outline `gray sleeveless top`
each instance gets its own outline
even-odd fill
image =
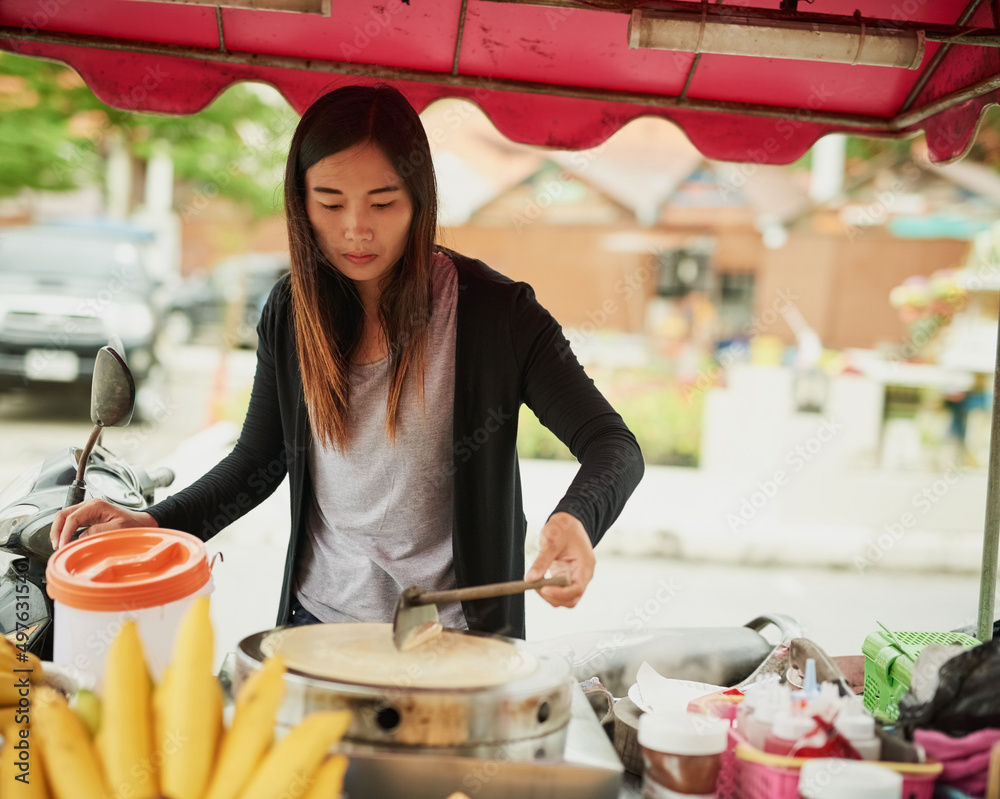
[[[456,269],[448,257],[437,252],[433,265],[433,309],[428,332],[423,403],[412,377],[408,377],[401,399],[395,444],[388,440],[385,429],[386,406],[391,375],[388,358],[373,364],[352,366],[350,378],[350,445],[344,450],[324,446],[313,436],[308,460],[315,498],[307,516],[307,536],[298,568],[296,594],[303,607],[324,622],[390,622],[400,590],[415,584],[429,591],[455,588],[452,547],[453,483],[451,479],[457,287]],[[440,607],[441,622],[447,627],[467,627],[460,603]]]

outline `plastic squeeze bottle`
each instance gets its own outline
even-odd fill
[[[809,701],[807,707],[807,716],[820,716],[829,721],[835,719],[848,699],[841,697],[839,688],[835,683],[825,682],[820,685],[820,692],[818,697]]]
[[[862,702],[852,699],[844,703],[834,722],[835,728],[851,743],[863,760],[876,761],[880,759],[881,751],[881,742],[875,733],[875,720],[864,707]]]
[[[811,717],[794,713],[790,710],[778,712],[775,717],[771,732],[767,737],[763,747],[765,752],[776,755],[802,757],[817,756],[816,747],[810,746],[810,741],[804,740],[818,727]],[[825,736],[819,744],[825,743]]]
[[[791,704],[790,693],[787,687],[779,684],[773,684],[765,687],[762,694],[758,697],[752,713],[748,716],[740,728],[740,733],[750,745],[760,750],[764,749],[766,739],[771,732],[776,715],[789,709]]]
[[[739,730],[741,735],[746,738],[746,730],[749,719],[755,712],[765,694],[780,684],[780,678],[774,674],[768,674],[756,682],[744,688],[744,701],[738,705],[735,723],[735,727]]]

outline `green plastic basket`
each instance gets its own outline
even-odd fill
[[[899,715],[898,702],[910,686],[916,658],[928,644],[960,645],[966,648],[977,646],[980,642],[976,639],[962,633],[942,632],[894,632],[895,637],[904,648],[900,648],[887,632],[878,631],[872,633],[866,638],[862,649],[865,659],[865,673],[863,698],[865,706],[876,718],[884,722],[896,721]]]

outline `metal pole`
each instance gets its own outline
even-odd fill
[[[994,610],[1000,538],[1000,400],[1000,319],[998,319],[998,340],[997,359],[994,375],[994,381],[986,511],[983,550],[977,637],[982,643],[991,640],[993,636]]]

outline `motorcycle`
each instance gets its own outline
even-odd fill
[[[162,468],[148,472],[119,458],[99,443],[105,427],[123,427],[130,422],[135,404],[135,382],[123,358],[112,347],[103,347],[98,354],[94,369],[91,391],[91,418],[94,428],[84,448],[71,447],[54,453],[32,466],[0,493],[0,551],[15,556],[0,579],[0,633],[19,646],[26,642],[27,649],[45,660],[52,660],[54,620],[54,606],[46,591],[46,565],[53,551],[49,535],[54,518],[59,511],[90,498],[100,498],[133,510],[143,510],[153,504],[155,488],[169,486],[174,480],[173,470]]]

